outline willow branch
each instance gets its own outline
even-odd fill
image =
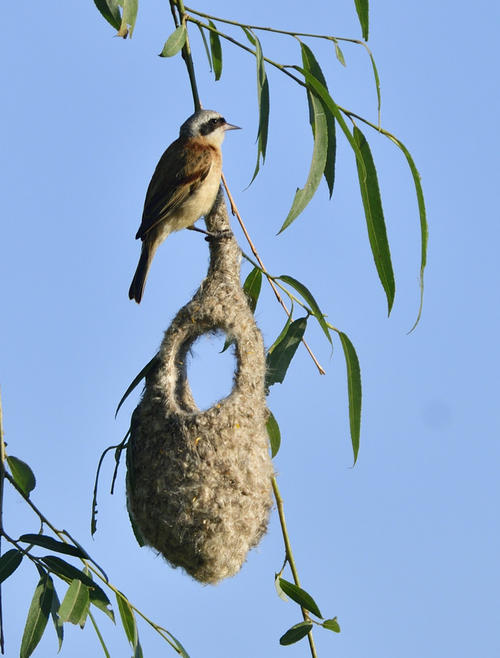
[[[215,21],[236,26],[237,27],[243,27],[254,30],[261,31],[266,31],[278,34],[282,34],[290,36],[298,36],[322,39],[332,41],[342,41],[354,43],[360,45],[366,46],[365,41],[349,38],[341,37],[337,37],[333,35],[324,35],[313,33],[306,33],[290,30],[290,31],[274,28],[262,26],[252,25],[218,17],[202,12],[186,6],[185,9],[193,14]]]
[[[256,52],[245,44],[211,26],[188,15],[187,14],[186,20],[217,34],[221,37],[246,51],[256,57]],[[356,118],[387,137],[392,140],[397,139],[394,135],[377,125],[349,110],[337,104],[340,111],[347,116]],[[292,79],[301,86],[307,89],[308,87],[306,83],[298,77],[289,71],[287,66],[263,56],[263,60]],[[371,55],[371,52],[364,43],[357,40],[343,39],[342,40],[363,44]],[[301,33],[296,34],[300,36]]]
[[[282,531],[286,554],[286,561],[289,563],[295,585],[300,588],[300,583],[297,569],[292,550],[287,528],[282,497],[278,487],[277,481],[274,475],[271,480]],[[308,634],[308,638],[312,657],[317,658],[317,655],[312,632],[311,630]],[[311,621],[307,610],[302,607],[301,608],[304,621]]]

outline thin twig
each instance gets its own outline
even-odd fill
[[[256,51],[253,50],[245,44],[211,26],[188,15],[186,15],[186,20],[215,33],[253,55],[256,56]],[[306,87],[306,84],[288,70],[286,66],[272,60],[263,56],[263,60],[281,71],[302,86]]]
[[[248,243],[263,272],[267,278],[278,301],[288,315],[289,315],[289,311],[280,294],[275,283],[269,274],[264,264],[259,255],[236,206],[233,198],[227,184],[224,174],[222,174],[222,180],[230,203],[232,214],[236,216]],[[318,370],[320,375],[324,375],[325,371],[318,361],[308,344],[303,338],[302,341]]]
[[[170,9],[171,11],[175,27],[177,28],[179,25],[179,21],[176,12],[176,5],[175,0],[169,0]]]
[[[350,42],[361,45],[365,45],[363,41],[350,38],[338,37],[331,35],[324,35],[313,33],[306,33],[295,31],[282,30],[275,28],[253,25],[243,23],[207,14],[186,6],[185,9],[193,14],[219,22],[232,25],[239,27],[243,27],[254,30],[263,31],[268,31],[273,33],[289,35],[290,36],[300,36],[334,41],[338,40],[343,41]]]
[[[295,584],[300,588],[300,582],[292,550],[287,528],[284,512],[283,500],[281,496],[275,475],[271,480],[281,526],[283,538],[285,546],[286,555],[286,559],[289,563]],[[312,632],[311,630],[308,634],[308,638],[312,657],[317,658],[317,655]],[[308,612],[302,606],[301,609],[304,621],[311,621]]]

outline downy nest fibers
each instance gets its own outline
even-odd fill
[[[143,396],[132,417],[128,456],[127,490],[129,511],[145,542],[159,551],[173,566],[181,566],[194,578],[205,583],[215,583],[238,572],[245,560],[249,549],[255,546],[265,532],[272,501],[270,480],[273,473],[266,429],[267,411],[264,392],[265,358],[262,338],[240,284],[240,250],[229,228],[226,205],[221,190],[206,222],[209,232],[227,231],[227,237],[210,239],[210,264],[207,276],[191,301],[180,310],[165,334],[155,365],[147,376]],[[237,364],[232,391],[228,396],[203,412],[196,407],[187,379],[186,357],[194,341],[202,335],[219,329],[234,339]]]

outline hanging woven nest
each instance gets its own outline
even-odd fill
[[[154,367],[148,374],[142,399],[133,414],[128,454],[127,494],[130,514],[144,541],[160,552],[172,565],[182,567],[194,578],[205,583],[214,583],[239,572],[249,550],[257,544],[266,530],[272,501],[271,480],[273,469],[269,453],[266,427],[267,411],[264,386],[265,358],[262,336],[256,325],[240,282],[241,252],[230,230],[226,206],[221,190],[207,220],[207,230],[214,234],[224,232],[225,237],[210,238],[210,264],[207,276],[190,302],[181,309],[166,332]],[[192,345],[203,334],[221,331],[234,341],[236,365],[233,388],[230,394],[205,411],[199,410],[194,401],[187,378],[186,359]]]

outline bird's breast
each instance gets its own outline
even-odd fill
[[[222,161],[219,153],[215,152],[213,158],[209,173],[200,186],[195,189],[185,200],[168,221],[171,231],[176,231],[194,224],[200,217],[208,214],[214,203],[220,185],[222,169]]]

